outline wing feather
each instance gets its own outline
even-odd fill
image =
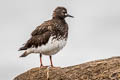
[[[51,35],[51,26],[52,26],[49,21],[47,22],[45,22],[36,28],[31,34],[32,36],[23,47],[22,47],[18,50],[25,50],[31,47],[37,47],[43,45],[45,45],[48,41]]]
[[[45,45],[48,41],[50,37],[50,31],[45,32],[44,34],[33,36],[29,39],[25,45],[25,47],[29,48],[32,47],[37,47],[43,45]]]
[[[32,36],[39,35],[40,35],[48,31],[51,31],[51,27],[54,25],[50,22],[52,21],[47,21],[45,22],[36,28],[31,34]]]

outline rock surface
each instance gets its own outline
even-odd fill
[[[120,80],[120,57],[112,57],[112,58],[100,60],[93,61],[78,65],[63,68],[57,67],[53,67],[55,68],[50,67],[34,68],[23,73],[14,78],[13,80]]]

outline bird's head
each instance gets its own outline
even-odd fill
[[[67,9],[63,7],[58,7],[54,10],[53,14],[53,18],[59,18],[63,19],[67,17],[72,17],[73,19],[73,16],[72,16],[67,13]]]

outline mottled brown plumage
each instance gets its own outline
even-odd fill
[[[65,20],[66,17],[73,17],[69,15],[68,16],[66,8],[62,7],[58,7],[54,10],[53,14],[53,18],[50,20],[46,21],[35,29],[31,34],[31,37],[24,46],[19,49],[20,50],[25,50],[24,54],[20,56],[23,57],[24,57],[31,53],[40,53],[40,55],[42,54],[49,55],[51,59],[51,55],[52,55],[58,52],[61,48],[62,50],[62,47],[64,47],[65,44],[60,45],[61,43],[58,42],[63,40],[66,41],[68,36],[68,26]],[[46,51],[47,47],[44,46],[52,46],[47,48],[50,48],[47,50]],[[53,42],[57,41],[56,42],[56,43]],[[59,47],[60,49],[58,49]],[[44,48],[45,50],[43,50]],[[38,48],[39,47],[41,48]],[[42,63],[41,64],[42,66]]]

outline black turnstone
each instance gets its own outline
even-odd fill
[[[48,55],[50,57],[50,61],[52,68],[53,66],[52,59],[52,55],[53,55],[60,51],[66,44],[67,39],[68,35],[68,25],[65,20],[66,17],[74,17],[68,14],[67,13],[67,9],[63,7],[58,7],[54,10],[53,14],[52,19],[44,22],[44,23],[39,26],[31,33],[31,37],[24,45],[24,46],[19,49],[19,51],[24,50],[25,52],[19,57],[25,57],[30,54],[33,53],[39,53],[40,55],[40,66],[43,66],[42,61],[42,55]]]

